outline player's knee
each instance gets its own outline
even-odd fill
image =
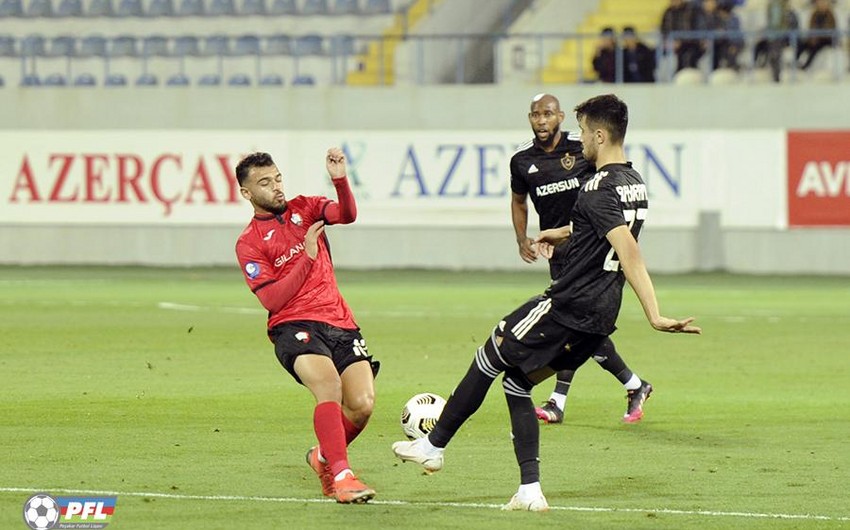
[[[371,416],[374,409],[374,393],[369,393],[354,397],[355,398],[345,402],[345,408],[349,411],[347,415],[351,421],[357,425],[365,425]]]

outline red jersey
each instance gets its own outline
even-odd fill
[[[290,321],[305,320],[322,322],[344,329],[358,329],[351,311],[338,289],[331,259],[327,237],[319,237],[317,257],[313,261],[306,253],[304,242],[306,231],[314,222],[325,219],[325,210],[332,202],[327,197],[297,196],[287,202],[286,211],[279,215],[255,216],[240,236],[236,244],[237,258],[249,288],[255,293],[272,283],[280,281],[295,281],[291,298],[275,311],[269,310],[268,328]]]

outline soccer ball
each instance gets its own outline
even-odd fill
[[[434,427],[447,401],[438,395],[431,393],[422,393],[416,395],[409,399],[402,410],[401,419],[401,424],[404,434],[411,440],[425,437]]]
[[[35,530],[45,530],[53,528],[59,519],[59,510],[56,501],[48,495],[44,494],[38,494],[31,497],[24,506],[24,519],[27,523],[29,527]]]

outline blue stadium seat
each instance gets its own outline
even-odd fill
[[[145,73],[140,75],[135,82],[136,86],[146,86],[144,87],[157,86],[158,84],[158,78],[153,74],[149,73]]]
[[[373,15],[382,14],[388,14],[392,12],[392,8],[390,0],[365,0],[366,2],[362,10],[363,14],[369,14]]]
[[[323,36],[316,34],[309,34],[301,36],[295,38],[293,50],[293,54],[298,56],[317,55],[321,55],[324,53],[323,46]]]
[[[284,83],[282,76],[275,74],[266,74],[260,79],[259,84],[261,86],[282,86]]]
[[[80,86],[87,87],[96,86],[97,84],[95,77],[91,74],[87,73],[81,73],[74,79],[73,84],[75,86]]]
[[[205,12],[203,0],[181,0],[177,12],[177,16],[203,16]]]
[[[214,86],[219,86],[221,83],[221,77],[217,74],[206,74],[201,76],[198,82],[199,86],[209,87]]]
[[[358,14],[360,13],[360,9],[358,4],[358,0],[335,0],[332,12],[337,15],[345,15]]]
[[[97,35],[92,35],[83,38],[78,51],[78,56],[83,57],[106,57],[106,44],[107,42],[105,37]]]
[[[82,4],[82,0],[61,0],[56,11],[56,16],[61,17],[75,17],[82,16],[83,12]]]
[[[134,57],[138,55],[137,48],[137,41],[134,36],[126,35],[120,35],[109,40],[108,55],[115,57]]]
[[[169,42],[167,38],[161,35],[150,35],[152,36],[145,37],[142,44],[143,55],[147,57],[155,56],[166,57],[170,55],[168,47]]]
[[[173,0],[151,0],[147,10],[146,15],[150,17],[166,17],[173,16],[175,13]]]
[[[177,56],[182,56],[191,55],[196,56],[200,54],[198,38],[194,36],[180,36],[175,39],[174,50],[174,54]]]
[[[66,86],[67,82],[65,76],[59,73],[51,73],[44,79],[43,86],[57,87],[62,86]]]
[[[247,87],[251,87],[251,80],[249,76],[244,74],[233,74],[228,80],[228,86]]]
[[[353,55],[356,53],[355,48],[355,38],[349,35],[336,35],[331,38],[331,53],[334,55],[340,55],[344,56]]]
[[[111,87],[122,87],[127,85],[127,81],[126,77],[122,74],[113,73],[106,76],[104,83],[104,86]]]
[[[294,15],[298,13],[297,6],[295,0],[272,0],[272,4],[269,13],[272,15],[280,16],[281,15]]]
[[[236,39],[234,47],[232,51],[232,55],[237,56],[256,55],[260,55],[260,38],[254,35],[244,35],[237,38]]]
[[[308,75],[297,75],[292,81],[292,86],[312,86],[316,85],[314,76]]]
[[[21,42],[21,48],[20,50],[21,56],[27,57],[42,56],[46,55],[45,40],[43,36],[39,35],[28,35]]]
[[[16,41],[14,37],[6,35],[2,35],[4,36],[0,36],[0,57],[15,57],[17,54],[15,45]]]
[[[37,75],[33,74],[25,74],[21,80],[20,85],[24,87],[34,87],[41,86],[41,80]]]
[[[51,0],[30,0],[24,14],[27,17],[49,17],[53,16],[53,10]]]
[[[190,81],[189,77],[182,73],[178,73],[173,75],[167,79],[166,84],[168,86],[190,86]]]
[[[115,15],[119,17],[141,17],[143,14],[142,0],[120,0]]]
[[[114,15],[113,5],[111,0],[91,0],[87,10],[85,10],[84,15],[90,17],[110,17]]]
[[[204,40],[204,45],[201,53],[206,56],[224,56],[229,55],[230,51],[229,46],[229,38],[225,35],[209,35]]]
[[[319,15],[328,14],[327,0],[305,0],[301,10],[301,14],[306,15]]]
[[[278,34],[270,37],[265,40],[265,47],[263,51],[263,55],[290,55],[292,51],[291,39],[290,35]]]
[[[19,17],[23,16],[23,7],[22,0],[2,0],[0,3],[0,17]]]
[[[54,37],[50,42],[50,46],[47,55],[54,57],[65,56],[74,56],[76,53],[76,39],[73,37],[65,35]]]
[[[244,0],[238,11],[238,14],[244,16],[261,16],[266,14],[265,0]]]
[[[236,12],[234,2],[233,0],[211,0],[207,14],[213,16],[233,16]]]

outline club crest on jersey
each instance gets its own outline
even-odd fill
[[[246,263],[244,268],[245,272],[249,279],[254,279],[260,274],[261,270],[260,266],[254,262]]]
[[[564,157],[559,160],[563,168],[567,171],[572,170],[575,164],[576,157],[567,153]]]
[[[295,334],[295,338],[300,341],[306,344],[310,342],[310,337],[311,339],[309,332],[305,331],[300,331]]]
[[[297,213],[293,213],[291,217],[291,222],[296,225],[301,225],[302,223],[302,217]]]

